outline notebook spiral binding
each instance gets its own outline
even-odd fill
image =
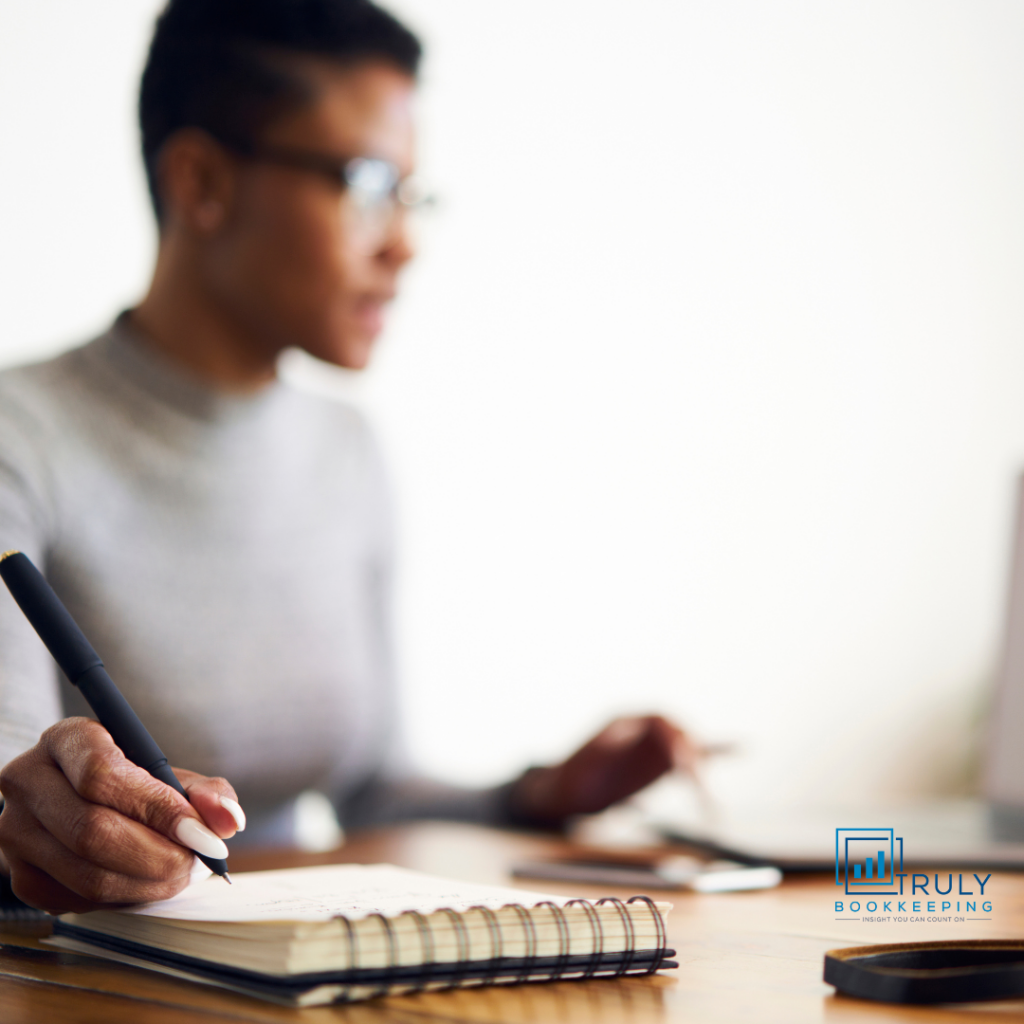
[[[416,982],[401,983],[401,992],[410,993],[431,989],[457,987],[469,980],[470,964],[476,966],[471,983],[480,985],[497,982],[520,983],[538,979],[538,966],[533,962],[539,946],[536,924],[530,912],[542,908],[549,910],[558,933],[558,948],[553,965],[542,967],[544,980],[558,980],[566,975],[585,980],[599,974],[603,978],[617,978],[631,972],[638,952],[635,947],[636,930],[627,905],[640,901],[648,905],[656,931],[656,948],[642,972],[650,975],[657,971],[665,954],[670,954],[664,922],[653,900],[646,896],[637,896],[625,901],[611,896],[594,901],[576,898],[567,902],[564,908],[548,900],[528,907],[518,903],[505,904],[499,911],[515,911],[522,929],[524,953],[510,962],[505,953],[505,938],[496,911],[477,904],[460,913],[450,907],[438,909],[450,920],[456,944],[455,970],[446,970],[443,977],[434,977],[434,969],[441,966],[434,958],[436,946],[435,929],[422,912],[411,910],[398,915],[415,921],[422,952],[421,976]],[[614,968],[601,969],[606,950],[605,931],[597,907],[611,904],[618,913],[628,948]],[[571,930],[564,910],[576,906],[583,909],[591,929],[594,950],[585,963],[571,964]],[[374,995],[396,994],[395,984],[387,976],[400,969],[399,946],[392,922],[382,914],[369,915],[380,923],[387,953],[387,963]],[[490,942],[489,970],[480,972],[481,961],[470,961],[471,946],[466,917],[478,913],[486,925]],[[352,923],[347,917],[339,916],[345,927],[352,954],[352,969],[359,970],[359,946]]]
[[[441,912],[447,915],[451,921],[456,935],[457,945],[457,964],[462,965],[469,963],[470,953],[470,942],[463,915],[450,908],[442,908]],[[452,981],[454,985],[460,984],[465,976],[465,970],[455,972]]]
[[[423,964],[423,976],[421,981],[414,990],[419,991],[425,989],[429,986],[434,966],[434,960],[433,956],[434,950],[433,931],[428,925],[426,917],[419,911],[412,910],[403,912],[402,916],[410,916],[417,924],[421,944]]]
[[[368,916],[379,920],[386,935],[388,950],[388,959],[386,967],[388,971],[394,970],[398,963],[396,939],[391,923],[383,914],[377,913]],[[390,987],[385,978],[382,978],[375,996],[382,996],[388,993]],[[421,942],[423,928],[421,925]],[[353,956],[356,950],[353,946]]]
[[[663,919],[657,910],[655,903],[650,897],[643,895],[639,895],[630,898],[626,903],[630,904],[640,901],[647,904],[651,912],[655,926],[657,939],[657,948],[662,949],[666,948],[667,942],[667,935]],[[649,967],[646,973],[651,974],[656,973],[657,969],[657,965]]]
[[[627,943],[628,951],[617,971],[616,976],[627,973],[632,965],[635,955],[635,931],[631,918],[623,901],[614,897],[606,897],[597,901],[598,906],[608,903],[612,904],[618,912],[628,939]],[[664,942],[658,945],[663,946]]]
[[[487,924],[491,941],[491,959],[498,960],[503,956],[504,942],[497,916],[491,909],[481,905],[476,905],[469,908],[469,912],[476,911],[482,915]]]
[[[570,929],[563,910],[551,901],[542,901],[534,906],[550,908],[559,934],[559,950],[553,973],[557,977],[564,973],[570,953]]]
[[[600,918],[594,906],[590,901],[583,899],[572,899],[565,906],[581,905],[586,913],[591,926],[594,945],[594,952],[582,976],[584,980],[591,978],[597,970],[604,952],[604,933]]]
[[[516,981],[521,983],[526,981],[530,974],[528,961],[536,955],[537,941],[535,926],[525,907],[519,904],[508,904],[505,906],[516,911],[524,930],[525,951],[523,968]]]

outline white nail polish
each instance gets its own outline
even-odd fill
[[[244,812],[239,803],[231,798],[221,797],[220,802],[221,806],[229,812],[235,821],[237,831],[244,831],[246,826],[246,817]]]
[[[176,837],[181,844],[204,856],[219,859],[226,859],[228,855],[228,850],[224,842],[200,822],[190,817],[181,818],[176,828]]]

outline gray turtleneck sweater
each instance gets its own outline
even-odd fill
[[[231,780],[252,823],[245,836],[256,842],[287,842],[293,798],[307,788],[329,794],[347,826],[416,815],[499,820],[501,790],[460,790],[416,780],[401,767],[388,617],[392,548],[389,500],[377,446],[364,418],[347,404],[307,394],[279,381],[251,398],[215,393],[167,362],[131,332],[122,319],[107,334],[54,360],[0,372],[0,550],[21,549],[42,569],[174,765]],[[35,743],[43,730],[64,715],[90,714],[79,694],[67,684],[5,590],[0,592],[0,765]]]

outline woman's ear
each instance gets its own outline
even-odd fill
[[[205,233],[213,233],[220,227],[224,220],[225,212],[224,206],[219,200],[210,198],[199,204],[194,213],[194,218],[197,226]]]
[[[186,128],[175,133],[165,143],[158,158],[157,179],[164,210],[164,226],[175,224],[196,235],[209,236],[217,233],[227,221],[235,192],[238,167],[237,162],[220,143],[200,129]]]

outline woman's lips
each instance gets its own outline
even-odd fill
[[[372,335],[377,335],[384,327],[384,311],[393,296],[388,295],[368,296],[357,301],[354,308],[354,318],[361,329]]]
[[[387,304],[387,299],[361,299],[356,303],[353,311],[356,323],[361,330],[373,335],[379,334],[384,329],[384,308]]]

